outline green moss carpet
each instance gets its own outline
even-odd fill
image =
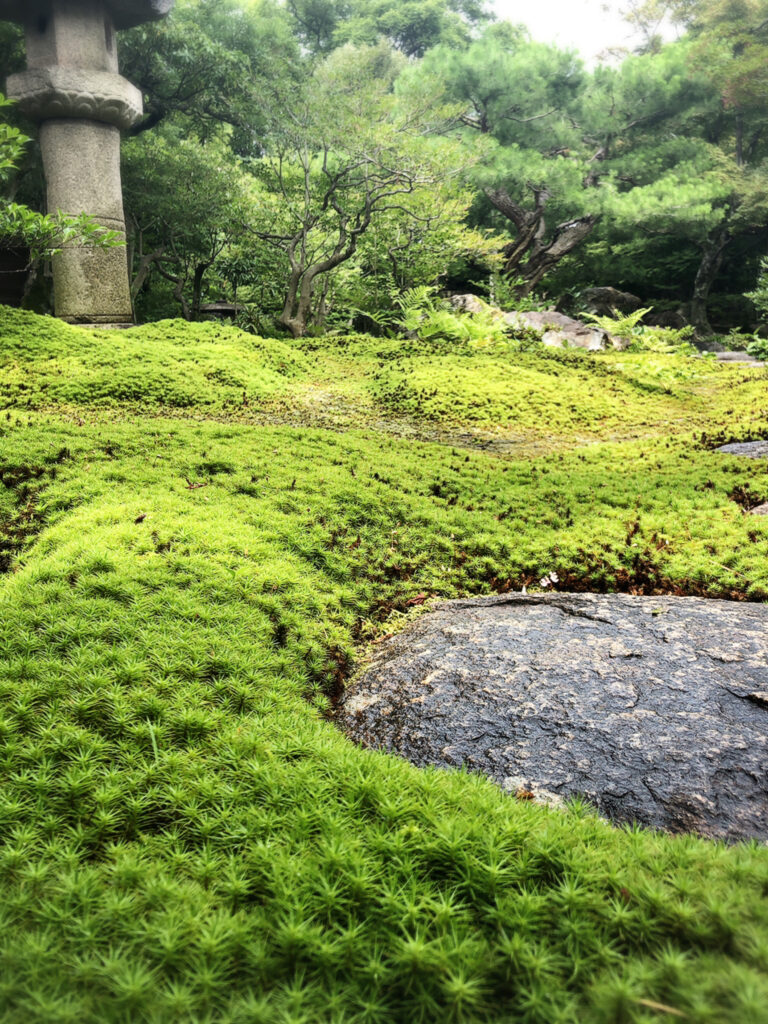
[[[681,356],[517,352],[505,348],[449,350],[360,337],[288,343],[257,339],[227,327],[167,322],[118,333],[90,331],[18,311],[0,310],[0,1022],[315,1024],[319,1022],[661,1022],[760,1024],[768,1020],[768,846],[733,846],[610,826],[576,803],[563,812],[516,800],[469,774],[420,771],[393,757],[359,749],[338,733],[328,715],[345,679],[370,642],[401,625],[425,598],[521,589],[556,571],[562,589],[695,594],[763,601],[768,598],[768,521],[745,510],[768,499],[768,464],[715,453],[717,442],[768,435],[768,374]]]

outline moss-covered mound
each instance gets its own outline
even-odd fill
[[[5,411],[0,427],[0,744],[0,1020],[10,1022],[462,1022],[768,1022],[768,850],[612,828],[578,805],[562,813],[509,798],[483,780],[459,773],[421,772],[391,757],[358,750],[324,717],[358,652],[427,597],[519,588],[556,569],[564,587],[702,593],[763,600],[768,596],[768,523],[744,509],[768,497],[768,465],[712,453],[712,433],[747,436],[760,422],[760,374],[705,369],[713,414],[707,437],[658,439],[663,427],[643,404],[648,440],[597,444],[518,463],[448,445],[400,440],[370,427],[346,432],[248,423],[222,392],[209,391],[179,419],[142,384],[141,400],[75,401],[51,386],[37,412],[2,378]],[[359,341],[360,352],[307,344],[302,351],[214,326],[164,324],[119,334],[94,333],[26,315],[0,318],[0,362],[20,380],[43,380],[44,366],[73,359],[66,383],[86,389],[106,364],[150,382],[160,374],[202,389],[210,366],[282,389],[282,402],[301,422],[309,388],[328,388],[345,364],[344,394],[364,400],[377,367],[376,342]],[[671,381],[669,398],[681,422],[701,382]],[[592,375],[596,397],[608,364],[590,356],[577,372]]]
[[[196,324],[192,330],[182,321],[166,321],[124,331],[85,330],[22,311],[3,309],[0,319],[0,407],[19,406],[36,409],[64,405],[88,407],[156,407],[191,410],[239,408],[286,390],[288,381],[306,373],[306,360],[296,351],[278,341],[258,339],[232,328],[211,323]]]

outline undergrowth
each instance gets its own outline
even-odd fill
[[[0,1018],[4,1022],[275,1022],[633,1022],[764,1023],[768,1018],[768,850],[756,844],[725,845],[610,826],[576,803],[564,812],[509,798],[485,780],[460,773],[417,770],[399,759],[355,748],[325,719],[358,651],[425,597],[516,590],[555,569],[563,589],[695,593],[761,600],[768,598],[768,523],[746,510],[768,496],[768,465],[711,452],[714,434],[593,445],[534,461],[508,461],[450,446],[403,441],[369,430],[342,432],[205,420],[205,396],[194,419],[140,415],[131,403],[73,409],[69,392],[36,413],[16,398],[0,422],[0,532],[7,555],[0,600]],[[229,334],[206,342],[219,361],[221,342],[237,350],[237,372],[291,379],[323,374],[323,349],[297,351]],[[15,361],[19,378],[93,334],[27,317],[28,338],[0,339],[0,360]],[[198,388],[203,370],[191,359],[200,326],[155,325],[156,355],[147,357],[147,380],[160,371]],[[732,406],[748,411],[723,420],[735,437],[758,417],[753,377],[717,376]],[[132,344],[130,333],[96,336],[100,346]],[[6,525],[32,503],[22,537]],[[73,354],[90,373],[86,348]]]

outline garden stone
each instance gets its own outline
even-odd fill
[[[730,363],[737,363],[746,367],[758,368],[765,366],[765,362],[754,357],[744,351],[723,351],[718,348],[711,347],[702,351],[716,355],[717,362]]]
[[[120,171],[120,133],[136,123],[142,113],[142,93],[119,75],[115,32],[167,14],[174,0],[0,0],[0,19],[19,22],[25,27],[27,71],[8,77],[7,94],[18,101],[22,113],[39,124],[39,139],[46,179],[48,211],[76,215],[86,213],[124,239],[125,230]],[[53,258],[55,315],[74,323],[126,324],[133,320],[125,246],[106,248],[72,244]]]
[[[608,286],[587,288],[584,295],[589,312],[603,316],[613,316],[615,312],[622,314],[630,314],[640,309],[642,305],[641,299],[633,294]]]
[[[483,773],[511,792],[555,803],[569,797],[585,797],[615,822],[636,822],[675,832],[689,831],[712,837],[768,839],[768,606],[691,598],[550,593],[443,602],[377,648],[369,665],[347,690],[338,710],[338,723],[350,737],[370,747],[396,752],[419,765],[463,768]]]
[[[456,294],[449,296],[449,301],[455,310],[475,314],[482,313],[488,306],[479,297],[473,294],[468,293],[466,294]]]
[[[768,458],[768,439],[762,439],[753,441],[732,443],[724,445],[718,448],[717,451],[724,454],[753,458]]]
[[[594,325],[587,325],[554,310],[548,310],[541,312],[511,312],[504,315],[505,321],[514,329],[532,329],[541,334],[544,346],[561,348],[577,347],[592,351],[599,351],[611,348],[623,349],[629,344],[622,339],[613,337],[606,331]]]

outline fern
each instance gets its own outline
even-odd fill
[[[625,339],[629,339],[635,337],[639,331],[642,331],[642,320],[651,311],[652,307],[638,309],[631,314],[621,315],[614,309],[614,316],[603,316],[587,313],[583,314],[583,318],[592,322],[613,336]]]
[[[621,315],[614,309],[614,316],[601,316],[587,313],[583,314],[583,318],[592,322],[612,336],[630,341],[629,350],[637,352],[644,351],[659,353],[676,353],[686,355],[700,355],[690,340],[693,334],[693,328],[689,326],[679,329],[643,325],[642,320],[653,308],[649,307],[639,309],[632,313]]]

